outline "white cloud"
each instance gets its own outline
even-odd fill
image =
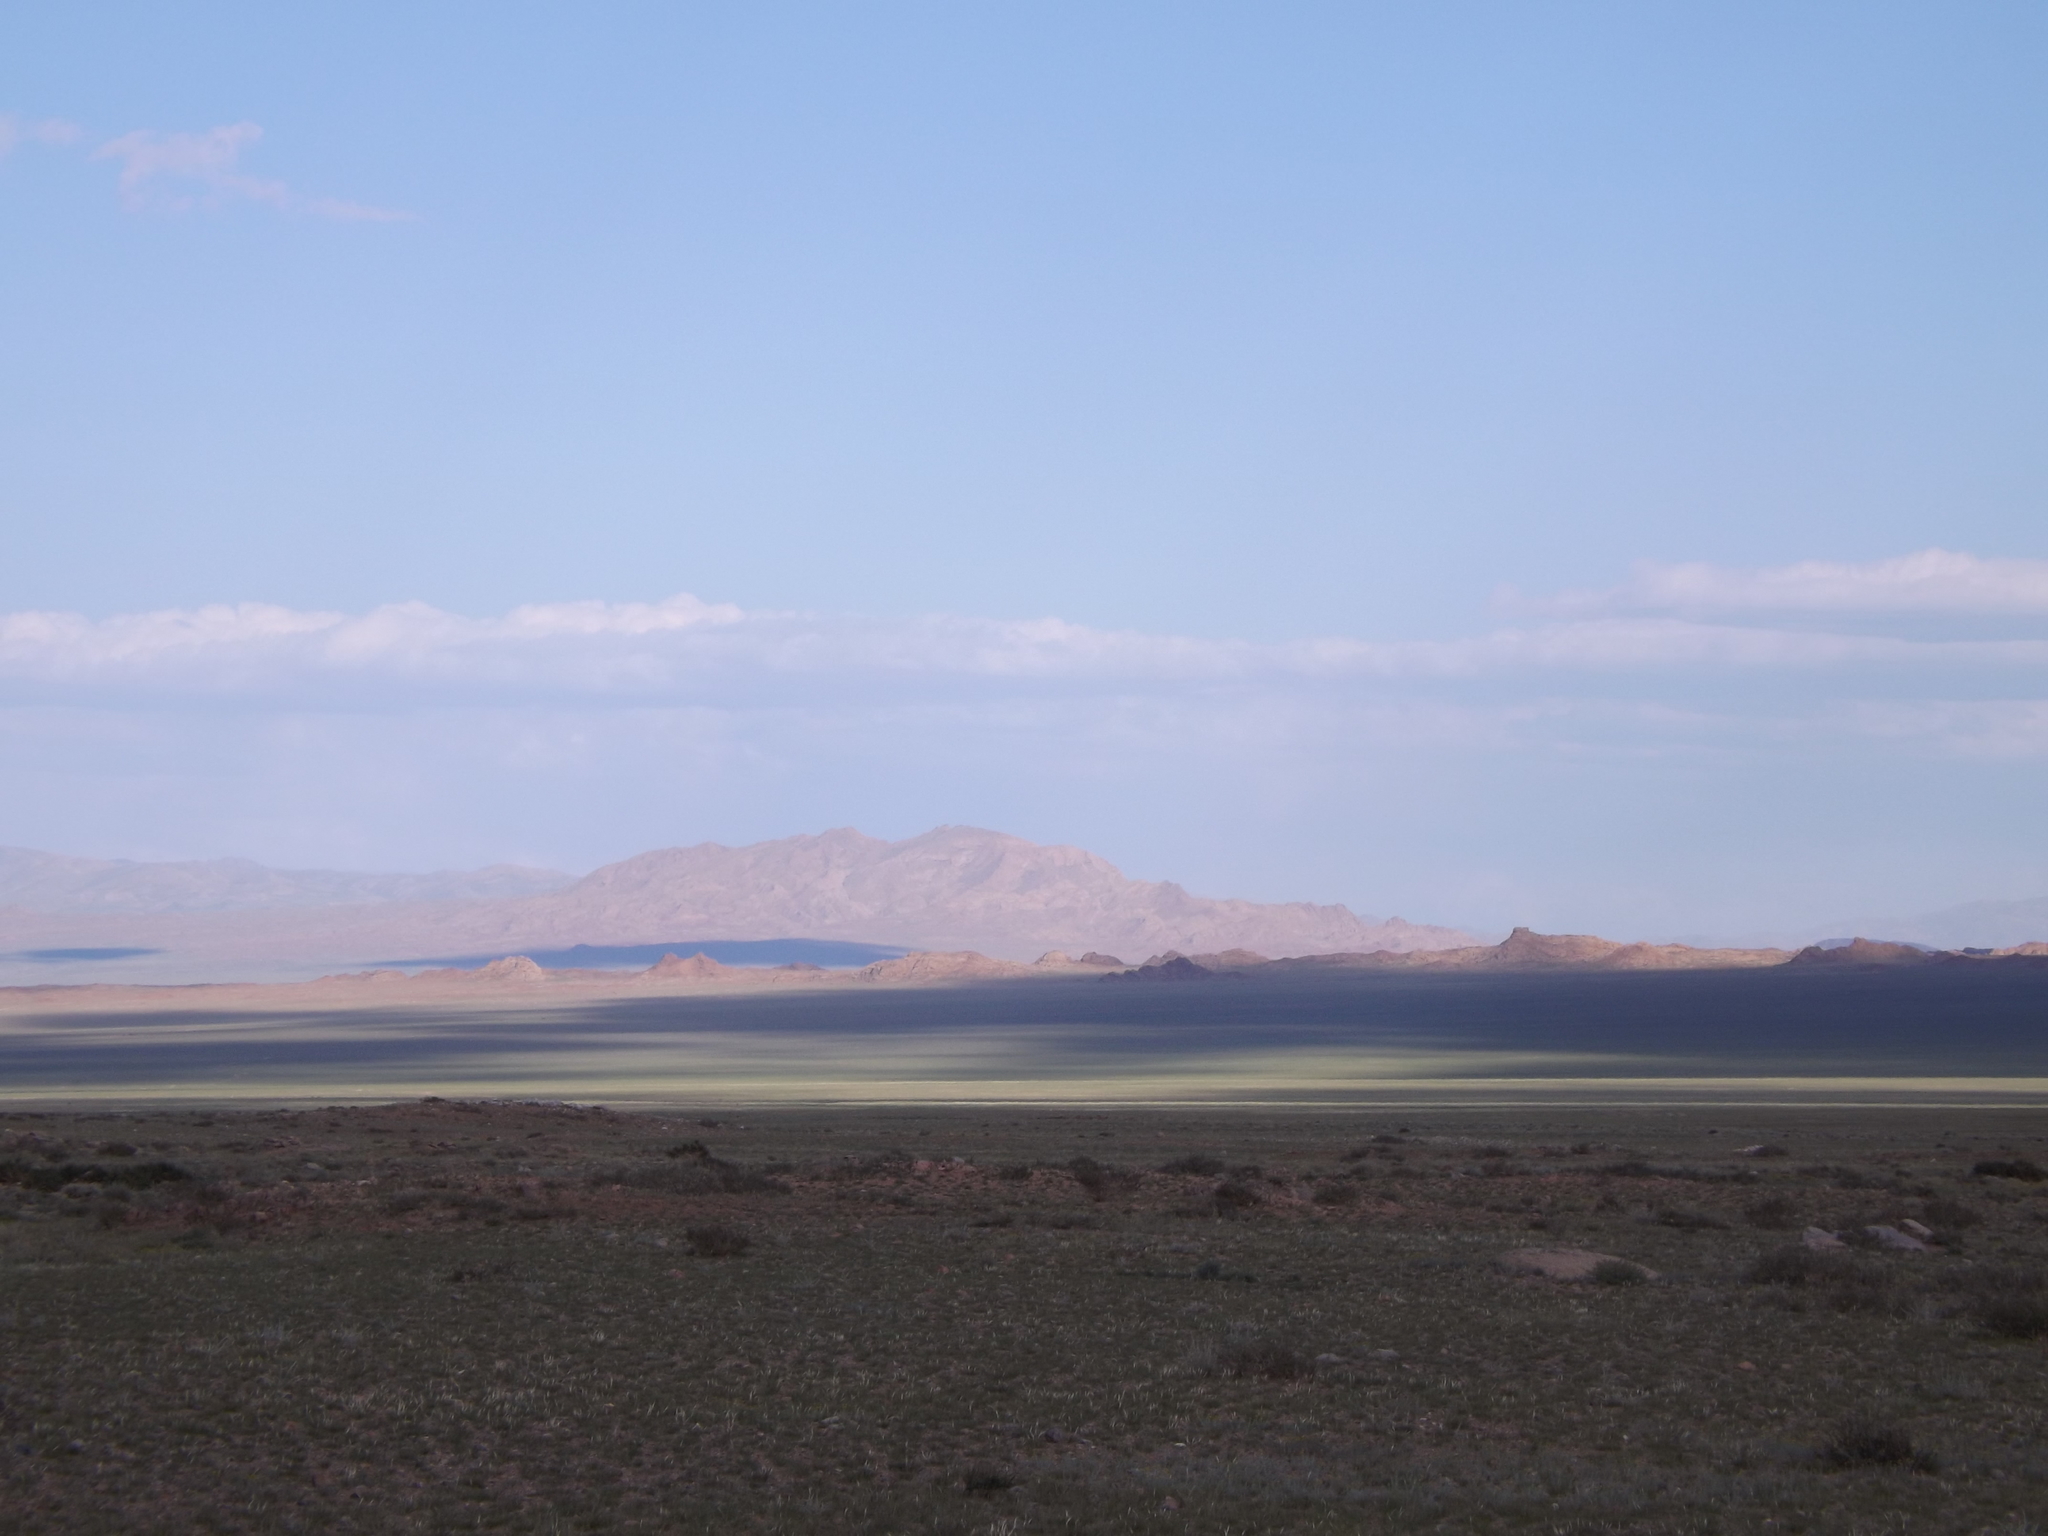
[[[238,167],[242,152],[262,138],[262,129],[254,123],[244,122],[197,132],[134,131],[111,140],[94,151],[93,158],[120,162],[119,188],[124,202],[132,209],[166,208],[184,210],[204,201],[216,203],[235,198],[284,206],[291,195],[284,182],[250,176]]]
[[[1055,619],[1016,621],[949,615],[897,620],[787,612],[750,612],[683,594],[659,603],[576,602],[523,606],[496,618],[467,618],[412,601],[353,615],[248,603],[90,619],[74,614],[27,612],[0,616],[0,688],[42,696],[142,689],[160,697],[236,695],[308,700],[367,689],[443,700],[587,697],[594,702],[655,703],[853,690],[868,701],[1165,691],[1220,687],[1360,690],[1472,686],[1596,693],[1608,685],[1683,691],[1719,680],[1776,675],[1822,689],[1947,684],[2048,671],[2048,639],[1913,639],[1644,616],[1578,618],[1443,641],[1370,641],[1341,637],[1269,644],[1099,629]]]
[[[1612,589],[1564,594],[1537,607],[1563,613],[1651,611],[1686,613],[1773,611],[1795,613],[2048,614],[2048,559],[1987,558],[1935,548],[1889,559],[1860,563],[1809,561],[1781,566],[1744,569],[1700,563],[1638,563],[1630,580]]]
[[[0,114],[0,160],[4,158],[20,145],[26,143],[54,146],[75,142],[83,132],[78,125],[61,119],[43,119],[26,122],[10,114]]]
[[[1095,846],[1150,876],[1196,879],[1211,891],[1326,899],[1468,922],[1550,922],[1592,931],[1700,931],[1709,909],[1759,923],[1759,902],[1826,915],[1869,900],[1913,911],[1924,892],[2022,889],[2048,743],[2048,640],[1982,640],[1847,632],[1848,623],[1591,612],[1444,640],[1252,642],[958,615],[901,619],[740,609],[683,595],[657,602],[563,601],[473,618],[412,601],[351,613],[249,603],[95,618],[65,613],[0,614],[0,841],[100,852],[246,853],[274,861],[422,867],[516,856],[581,867],[664,841],[738,841],[845,823],[898,835],[951,819]],[[1984,874],[1982,886],[1958,886],[1958,859]],[[1548,896],[1564,880],[1593,906]]]
[[[387,222],[411,219],[411,214],[347,200],[299,195],[283,180],[251,173],[242,160],[264,136],[260,125],[247,121],[195,131],[134,130],[99,144],[89,158],[118,164],[118,187],[123,203],[132,211],[180,212],[244,201],[337,221]],[[26,142],[59,147],[78,142],[86,135],[80,125],[56,118],[31,121],[0,114],[0,159]]]

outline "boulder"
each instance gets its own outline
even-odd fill
[[[1801,1235],[1801,1245],[1809,1250],[1828,1251],[1844,1249],[1846,1245],[1835,1234],[1816,1227],[1807,1227]]]
[[[1868,1225],[1862,1231],[1884,1249],[1903,1252],[1927,1252],[1927,1244],[1917,1237],[1890,1225]]]
[[[1590,1281],[1598,1267],[1606,1263],[1623,1263],[1639,1270],[1646,1279],[1658,1279],[1657,1272],[1614,1255],[1587,1250],[1539,1248],[1526,1248],[1509,1251],[1497,1261],[1500,1268],[1509,1273],[1572,1282]]]

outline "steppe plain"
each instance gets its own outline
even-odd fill
[[[23,1531],[1291,1532],[1296,1531],[2035,1531],[2048,1498],[2048,1115],[2048,972],[2032,964],[1685,971],[1261,972],[1171,985],[1062,974],[949,985],[695,988],[584,995],[519,976],[305,1007],[192,989],[179,1007],[16,1001],[0,1028],[0,1508]],[[1505,1256],[1527,1248],[1584,1250],[1616,1261],[1581,1282],[1514,1273]],[[1917,1251],[1867,1233],[1928,1231]]]
[[[1024,1532],[1561,1531],[2032,1531],[2048,1501],[2048,1290],[2048,1128],[2033,1108],[1937,1105],[1359,1109],[679,1106],[639,1113],[564,1104],[431,1100],[297,1109],[10,1109],[0,1120],[1,1503],[10,1529],[41,1532],[500,1531]],[[1509,1272],[1502,1257],[1525,1248],[1590,1250],[1622,1261],[1577,1284]],[[1932,1232],[1923,1251],[1893,1251],[1862,1232],[1917,1222]],[[1807,1227],[1845,1234],[1842,1249],[1802,1247]]]

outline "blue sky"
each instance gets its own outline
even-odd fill
[[[16,8],[0,21],[0,502],[0,841],[84,852],[413,868],[515,856],[578,869],[648,846],[855,825],[889,836],[961,820],[1072,843],[1211,893],[1324,899],[1431,920],[1661,934],[1746,933],[2047,891],[2047,520],[2048,13],[2029,5],[532,6]]]

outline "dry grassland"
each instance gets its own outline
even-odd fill
[[[418,1103],[305,1111],[6,1112],[0,1142],[0,1527],[26,1532],[1190,1532],[2027,1532],[2048,1508],[2048,1186],[2042,1116],[2010,1108],[1375,1111],[727,1110],[629,1114],[551,1104]],[[1586,1248],[1622,1259],[1584,1284],[1511,1276],[1496,1261],[1524,1247]],[[1927,1252],[1879,1248],[1864,1227],[1930,1227]],[[1841,1250],[1799,1247],[1806,1226],[1849,1234]]]

